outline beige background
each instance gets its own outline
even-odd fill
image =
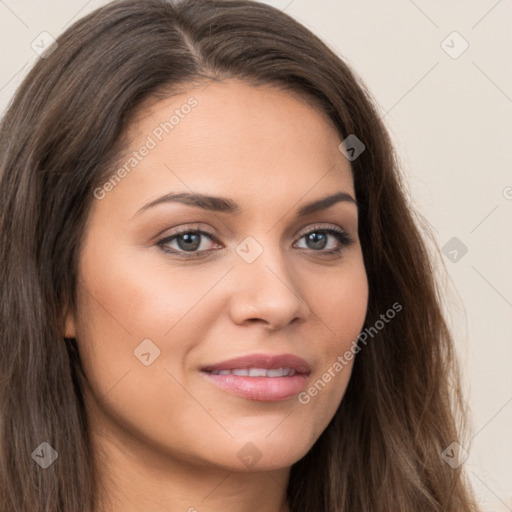
[[[345,0],[268,0],[295,17],[322,38],[358,72],[373,93],[399,150],[415,205],[431,225],[440,248],[455,236],[457,246],[445,246],[443,258],[450,278],[446,292],[447,308],[464,368],[469,400],[473,413],[474,431],[466,467],[485,511],[512,510],[512,287],[512,152],[510,148],[512,117],[512,0],[461,2],[394,0],[385,2]],[[98,0],[0,0],[0,113],[5,110],[16,88],[38,56],[30,45],[43,31],[57,37],[73,20],[108,2]],[[467,253],[461,256],[460,244],[467,246]]]

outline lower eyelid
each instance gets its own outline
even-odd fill
[[[298,239],[298,241],[302,240],[305,237],[312,233],[323,233],[336,239],[340,247],[332,250],[335,251],[340,250],[344,247],[350,245],[354,242],[353,238],[347,233],[344,231],[340,231],[336,229],[328,228],[321,229],[314,229],[307,232],[301,235]],[[329,253],[329,250],[322,250],[314,251],[312,252],[325,253]]]
[[[189,229],[178,232],[165,237],[155,244],[159,246],[167,253],[183,255],[191,257],[217,250],[215,249],[209,249],[198,251],[187,251],[172,249],[166,249],[166,245],[176,240],[181,235],[194,233],[210,239],[213,244],[222,245],[214,234],[202,230],[194,229]],[[336,239],[339,245],[337,248],[329,250],[317,250],[309,249],[314,253],[327,254],[340,251],[354,242],[353,238],[344,230],[335,229],[331,227],[315,227],[303,233],[297,238],[296,243],[311,233],[324,233]],[[307,248],[299,248],[307,250]]]

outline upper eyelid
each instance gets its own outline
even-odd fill
[[[180,235],[192,232],[198,232],[210,238],[214,243],[221,243],[218,236],[214,233],[212,233],[207,229],[205,229],[196,224],[197,225],[177,228],[177,230],[167,235],[160,237],[156,244],[169,243],[170,239],[174,240]],[[331,229],[347,236],[351,239],[354,237],[344,228],[328,222],[327,225],[323,225],[316,223],[300,229],[296,239],[299,240],[311,232],[318,231],[329,230]]]
[[[219,236],[217,234],[213,233],[207,228],[202,228],[199,224],[195,224],[195,225],[183,227],[179,227],[173,232],[163,236],[159,236],[160,239],[164,239],[183,234],[190,232],[201,232],[206,235],[218,240]],[[343,227],[337,225],[332,223],[327,223],[323,225],[320,223],[315,223],[311,225],[308,225],[300,229],[297,236],[301,237],[313,230],[325,230],[332,229],[346,233],[350,234],[348,230]]]

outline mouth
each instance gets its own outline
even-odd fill
[[[304,359],[289,354],[277,355],[254,354],[240,357],[202,368],[201,373],[208,381],[225,392],[250,400],[263,401],[279,401],[289,399],[301,392],[304,388],[311,372],[309,365]]]
[[[284,368],[271,369],[259,368],[236,368],[231,370],[227,369],[208,372],[214,375],[234,375],[252,377],[267,377],[271,378],[292,376],[296,374],[296,369]]]

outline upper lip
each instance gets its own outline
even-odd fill
[[[303,359],[292,354],[280,354],[276,355],[266,354],[249,354],[224,361],[203,367],[202,371],[210,372],[214,371],[238,369],[256,368],[271,369],[286,368],[295,369],[296,373],[301,374],[309,374],[311,370],[309,364]]]

